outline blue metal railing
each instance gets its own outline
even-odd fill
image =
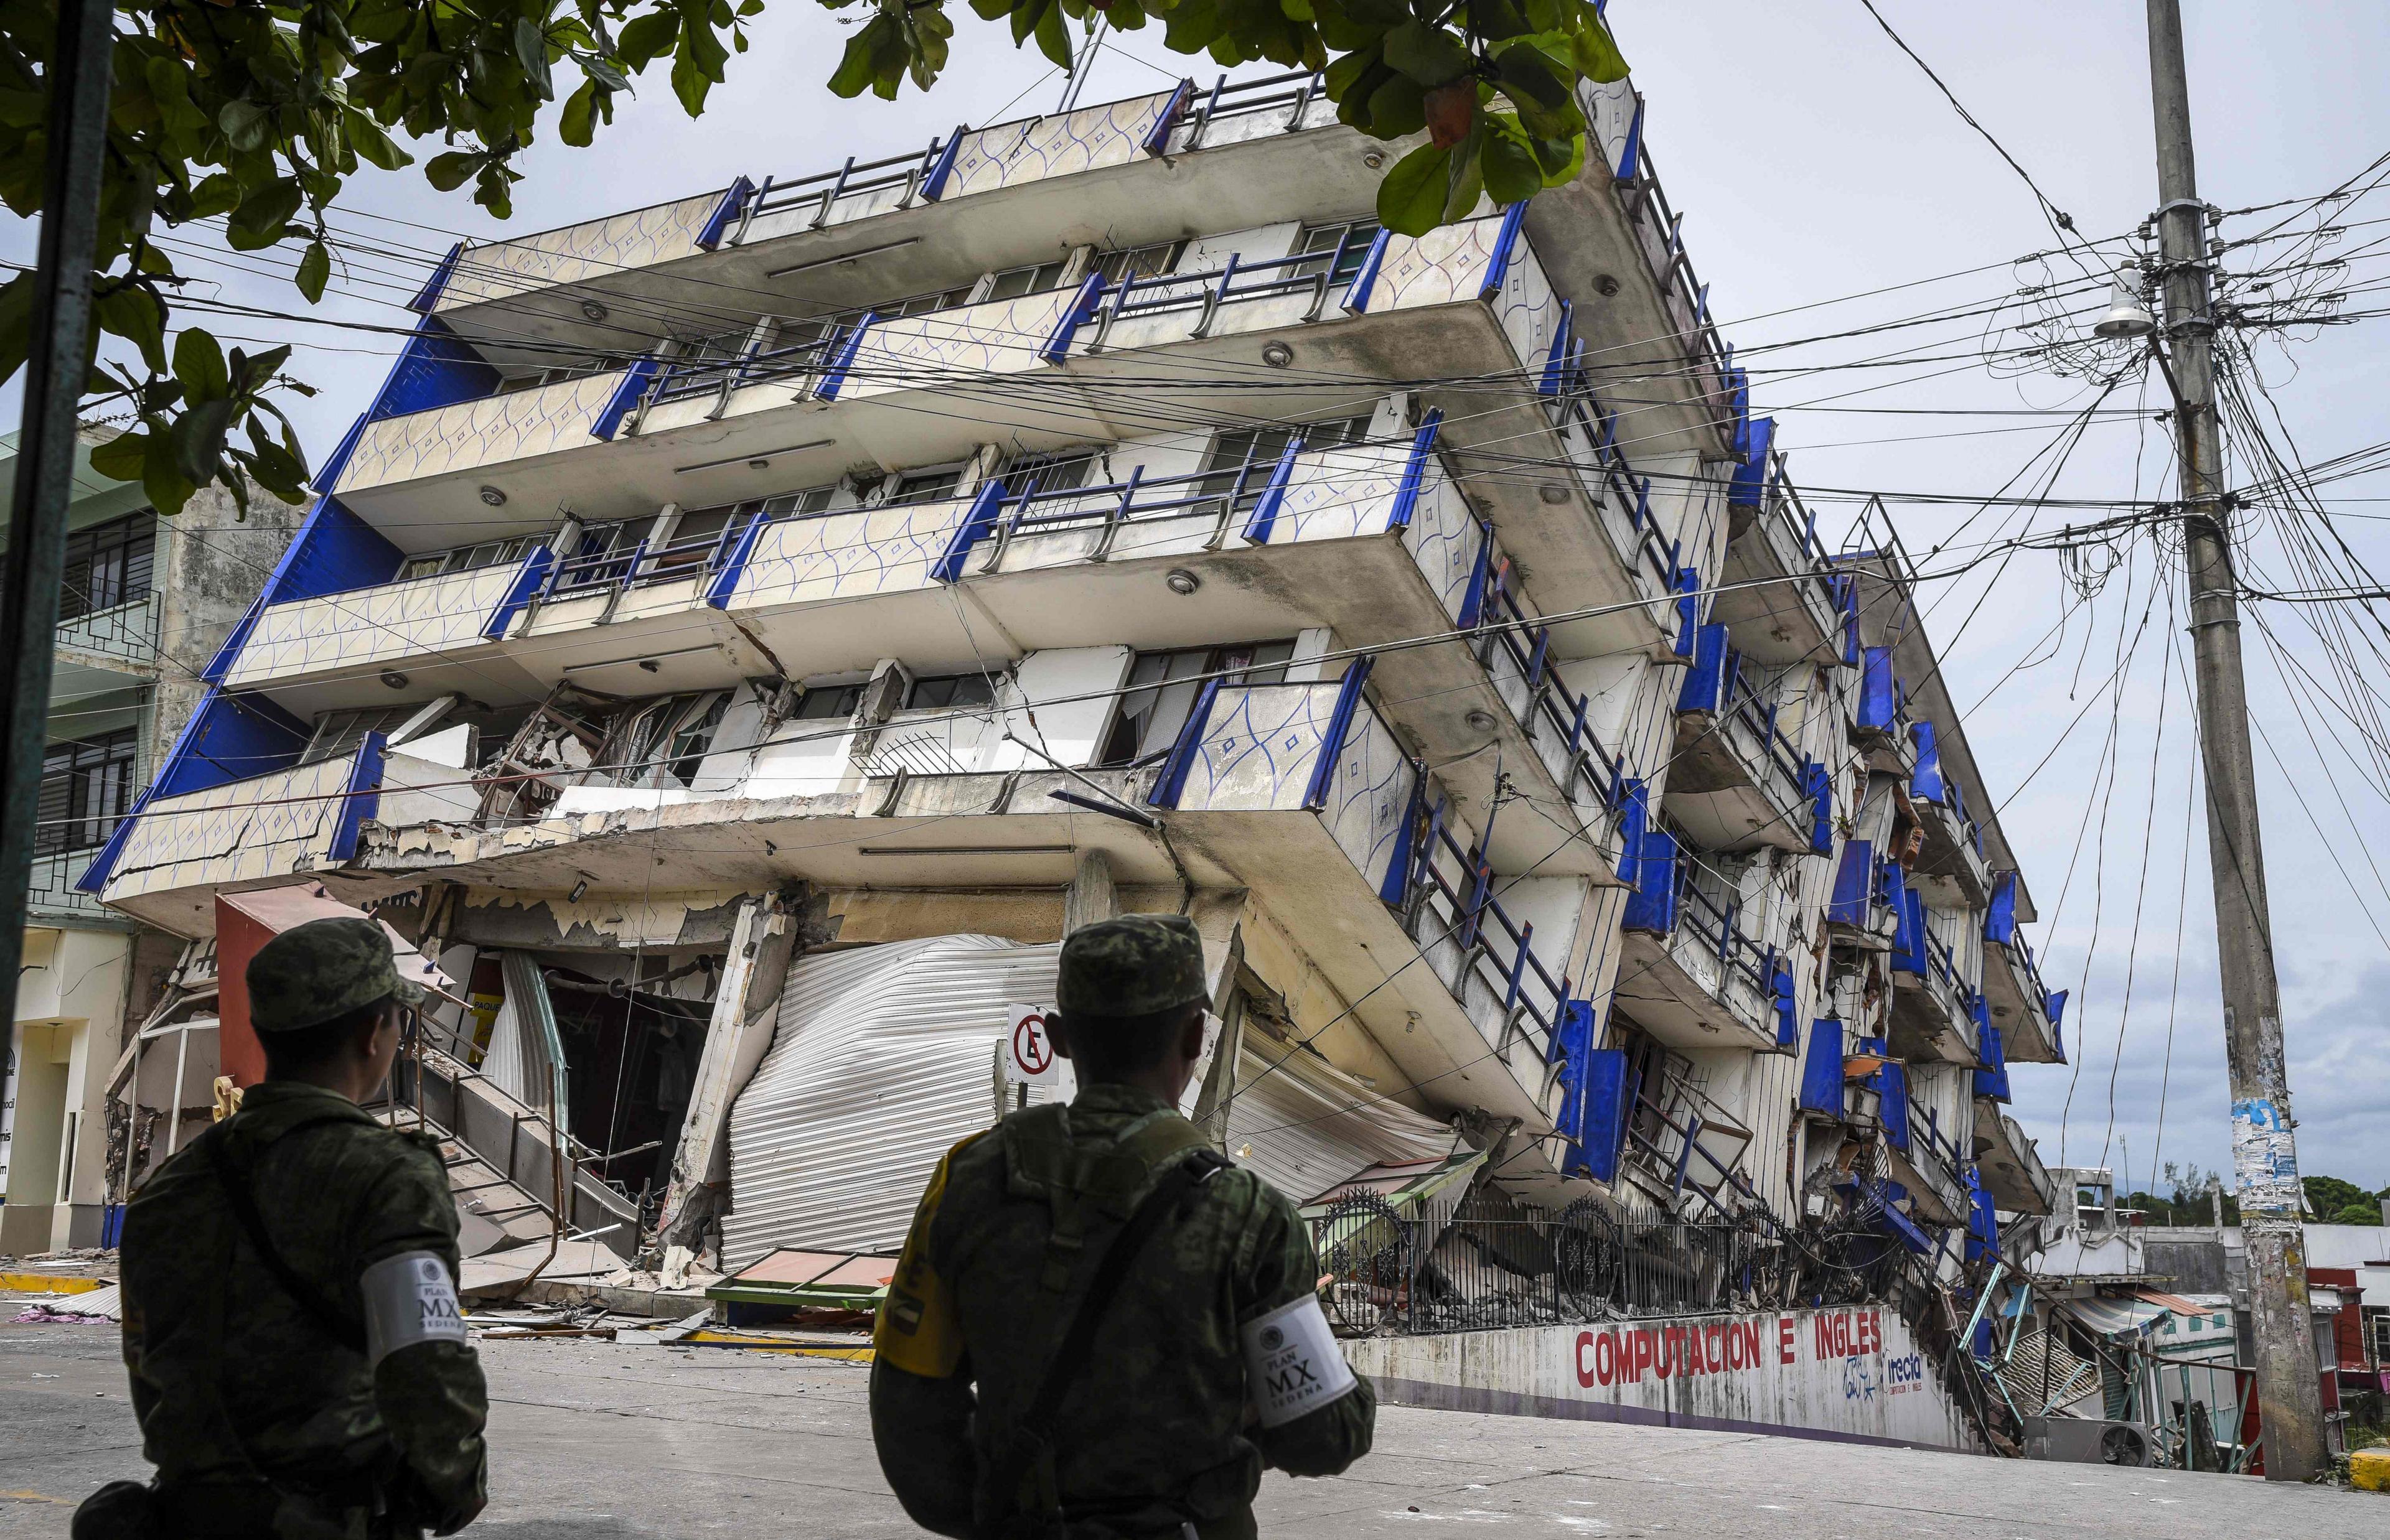
[[[1681,542],[1663,535],[1650,507],[1651,479],[1636,476],[1617,441],[1617,415],[1602,406],[1581,365],[1570,371],[1566,385],[1548,404],[1555,426],[1563,431],[1575,427],[1591,450],[1593,464],[1575,468],[1595,483],[1597,496],[1607,496],[1626,512],[1637,558],[1647,567],[1664,592],[1675,588],[1675,576],[1681,565]]]
[[[643,402],[642,408],[713,393],[726,403],[730,394],[744,386],[809,375],[818,370],[856,327],[851,324],[832,328],[820,338],[793,346],[765,350],[750,347],[734,358],[663,362]]]
[[[1423,793],[1416,798],[1409,816],[1425,820],[1416,832],[1400,908],[1407,930],[1424,951],[1446,938],[1459,947],[1464,957],[1460,978],[1452,986],[1465,1007],[1465,980],[1483,964],[1493,976],[1478,975],[1499,993],[1504,1018],[1504,1043],[1513,1030],[1548,1059],[1553,1032],[1570,996],[1571,980],[1553,976],[1533,951],[1533,922],[1521,922],[1510,914],[1494,892],[1495,875],[1485,853],[1486,837],[1467,848],[1455,840],[1447,821],[1447,800],[1440,793],[1433,808],[1423,808]],[[1451,918],[1439,929],[1434,911],[1439,902]],[[1527,987],[1531,976],[1540,994]]]
[[[1589,698],[1570,689],[1551,664],[1549,626],[1532,622],[1512,593],[1507,565],[1490,584],[1479,621],[1480,639],[1475,650],[1490,675],[1497,652],[1508,658],[1525,686],[1526,699],[1514,712],[1531,742],[1543,742],[1542,733],[1560,743],[1564,767],[1556,776],[1565,796],[1608,809],[1617,808],[1625,775],[1622,760],[1594,737],[1587,725]]]
[[[1677,888],[1677,929],[1691,930],[1718,959],[1726,972],[1741,974],[1764,1002],[1772,995],[1778,956],[1773,946],[1764,946],[1741,931],[1738,922],[1740,905],[1731,901],[1721,904],[1701,890],[1694,880],[1696,863],[1679,849],[1675,858],[1672,879]],[[1724,1001],[1726,979],[1722,978],[1718,996]]]
[[[1201,312],[1189,336],[1206,337],[1221,308],[1230,302],[1265,299],[1309,290],[1312,296],[1303,319],[1317,320],[1324,312],[1331,292],[1349,289],[1357,276],[1357,266],[1347,271],[1345,259],[1352,250],[1365,250],[1372,238],[1349,230],[1333,249],[1253,262],[1233,251],[1223,265],[1214,270],[1127,276],[1105,286],[1095,313],[1096,333],[1084,351],[1101,352],[1115,323],[1126,317],[1194,309]]]
[[[1685,250],[1681,231],[1682,218],[1670,209],[1652,164],[1647,139],[1638,134],[1638,150],[1630,177],[1618,188],[1628,217],[1644,230],[1643,253],[1668,302],[1671,315],[1680,326],[1679,339],[1690,361],[1712,375],[1712,384],[1703,391],[1723,421],[1730,385],[1731,351],[1719,337],[1710,314],[1707,287],[1697,279]]]
[[[1762,701],[1741,669],[1741,654],[1732,651],[1727,665],[1722,714],[1741,723],[1759,742],[1769,770],[1785,785],[1787,801],[1794,805],[1805,799],[1805,757],[1780,726],[1780,702]]]

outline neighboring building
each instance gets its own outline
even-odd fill
[[[157,518],[137,484],[114,482],[89,468],[89,444],[104,441],[105,430],[91,431],[78,450],[57,633],[46,755],[34,817],[38,819],[16,1016],[8,1034],[5,1103],[0,1101],[0,1254],[101,1243],[109,1140],[107,1080],[124,1046],[125,1020],[140,1018],[180,943],[103,905],[75,883],[124,818],[202,694],[197,677],[287,544],[300,510],[256,497],[244,522],[221,490],[200,494],[175,520]],[[0,438],[0,487],[13,482],[17,461],[14,434]],[[197,1101],[207,1103],[212,1061],[195,1080]]]
[[[1221,1033],[1189,1106],[1230,1150],[1320,1212],[1339,1299],[1398,1323],[1530,1320],[1559,1236],[1620,1308],[1730,1311],[1900,1297],[1924,1338],[1949,1330],[1918,1303],[1977,1287],[2011,1216],[2046,1213],[2049,1180],[2005,1108],[2008,1061],[2061,1059],[2060,1012],[2021,933],[2034,911],[1921,623],[1898,542],[1879,520],[1829,550],[1714,326],[1653,172],[1631,87],[1591,94],[1599,149],[1577,183],[1411,240],[1371,223],[1385,147],[1340,125],[1309,75],[1124,100],[939,139],[921,157],[733,186],[579,226],[451,252],[417,299],[418,333],[337,456],[298,542],[213,661],[191,733],[84,881],[114,909],[192,938],[212,935],[225,894],[304,880],[391,920],[458,983],[425,1071],[438,1109],[510,1108],[479,1156],[511,1172],[522,1109],[557,1109],[573,1158],[636,1212],[605,1244],[741,1267],[781,1245],[891,1246],[938,1151],[1018,1097],[998,1073],[1016,1007],[1049,999],[1058,938],[1083,919],[1130,908],[1189,912],[1210,940]],[[1448,1229],[1523,1225],[1536,1242],[1490,1274],[1429,1263]],[[1400,1276],[1360,1244],[1368,1211],[1399,1220]]]

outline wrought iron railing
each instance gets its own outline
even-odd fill
[[[1783,785],[1781,800],[1786,806],[1797,806],[1804,799],[1806,758],[1780,725],[1781,702],[1762,699],[1742,668],[1742,656],[1736,650],[1727,659],[1722,713],[1756,741],[1766,770]]]
[[[822,337],[793,345],[770,349],[746,348],[738,357],[667,361],[661,366],[641,404],[642,412],[658,404],[712,394],[726,405],[731,394],[744,386],[809,377],[818,372],[859,322],[829,328]]]
[[[1596,738],[1587,725],[1589,698],[1570,688],[1551,665],[1549,627],[1528,618],[1511,590],[1507,570],[1490,584],[1479,623],[1479,640],[1473,649],[1528,738],[1540,751],[1557,749],[1560,764],[1546,764],[1569,799],[1611,810],[1618,806],[1625,776],[1624,763]],[[1496,660],[1505,660],[1523,690],[1523,699],[1513,703]]]
[[[120,920],[124,918],[103,905],[96,895],[78,891],[72,884],[101,848],[96,845],[34,856],[30,866],[26,906],[31,917],[67,917],[82,919]]]
[[[136,664],[156,664],[159,656],[161,592],[153,589],[141,597],[59,621],[54,632],[55,646],[70,651],[115,659]]]
[[[1461,959],[1458,976],[1447,983],[1465,1008],[1470,1005],[1468,983],[1472,977],[1497,1000],[1501,1019],[1497,1049],[1522,1038],[1548,1058],[1552,1033],[1573,986],[1565,974],[1556,978],[1533,950],[1534,923],[1520,921],[1505,908],[1496,892],[1497,880],[1485,853],[1492,824],[1474,844],[1465,847],[1453,837],[1446,797],[1440,791],[1433,807],[1422,809],[1416,801],[1409,815],[1420,820],[1399,906],[1407,932],[1431,956],[1445,944],[1457,948]]]
[[[1708,289],[1694,273],[1682,239],[1682,217],[1671,210],[1651,161],[1648,140],[1639,143],[1631,179],[1619,187],[1623,205],[1638,230],[1638,242],[1694,370],[1709,377],[1696,381],[1724,427],[1731,353],[1718,334],[1709,312]]]
[[[1710,1313],[1746,1306],[1767,1283],[1762,1270],[1774,1249],[1748,1221],[1685,1218],[1633,1205],[1582,1200],[1555,1213],[1534,1215],[1504,1206],[1497,1214],[1476,1212],[1472,1200],[1457,1206],[1431,1203],[1407,1212],[1366,1193],[1340,1200],[1312,1221],[1315,1244],[1329,1277],[1328,1304],[1336,1326],[1349,1333],[1420,1334]]]
[[[1206,336],[1221,307],[1233,301],[1252,301],[1309,291],[1311,299],[1302,319],[1317,320],[1324,314],[1330,293],[1348,289],[1360,270],[1359,263],[1346,263],[1353,250],[1364,250],[1375,237],[1348,232],[1334,249],[1253,262],[1233,251],[1217,270],[1126,276],[1107,287],[1095,314],[1096,330],[1085,352],[1101,352],[1113,326],[1123,318],[1197,308],[1201,313],[1187,335],[1197,339]]]
[[[1566,388],[1549,399],[1547,407],[1556,428],[1565,432],[1573,427],[1587,445],[1592,463],[1576,465],[1579,474],[1592,482],[1596,496],[1625,511],[1635,555],[1664,593],[1674,590],[1682,561],[1681,541],[1663,535],[1651,508],[1651,478],[1635,475],[1618,441],[1618,414],[1603,406],[1580,366]]]
[[[1763,945],[1739,929],[1741,904],[1731,899],[1721,902],[1708,894],[1696,880],[1696,864],[1689,853],[1679,851],[1675,858],[1673,880],[1677,887],[1677,927],[1698,937],[1722,968],[1717,997],[1729,1004],[1728,992],[1737,975],[1755,992],[1757,1004],[1762,1009],[1773,992],[1778,954],[1774,945]]]
[[[1200,148],[1210,124],[1289,105],[1289,132],[1298,127],[1308,106],[1325,94],[1324,74],[1307,71],[1297,71],[1232,83],[1226,73],[1221,74],[1211,90],[1194,100],[1186,116],[1189,131],[1176,148],[1178,153]]]

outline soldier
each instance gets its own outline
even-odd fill
[[[363,918],[326,918],[290,930],[262,947],[246,970],[253,1025],[266,1052],[266,1079],[248,1091],[239,1110],[169,1160],[128,1203],[122,1240],[123,1349],[153,1483],[103,1487],[76,1517],[77,1538],[142,1534],[379,1540],[460,1529],[484,1507],[486,1388],[456,1303],[458,1218],[435,1143],[380,1124],[359,1107],[387,1077],[421,987],[399,979],[381,927]]]
[[[1199,934],[1183,917],[1134,915],[1083,927],[1063,943],[1051,1038],[1074,1064],[1081,1088],[1073,1103],[1028,1109],[955,1146],[938,1165],[921,1201],[877,1328],[869,1402],[880,1467],[908,1514],[928,1530],[968,1540],[1253,1540],[1252,1505],[1265,1466],[1309,1476],[1339,1473],[1369,1449],[1375,1400],[1344,1363],[1316,1298],[1317,1260],[1305,1228],[1287,1198],[1216,1153],[1176,1110],[1201,1050],[1206,992]]]

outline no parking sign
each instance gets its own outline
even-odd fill
[[[1062,1078],[1065,1061],[1055,1052],[1044,1018],[1054,1007],[1047,1005],[1017,1004],[1008,1007],[1008,1018],[1001,1055],[1007,1084],[1053,1085]]]

